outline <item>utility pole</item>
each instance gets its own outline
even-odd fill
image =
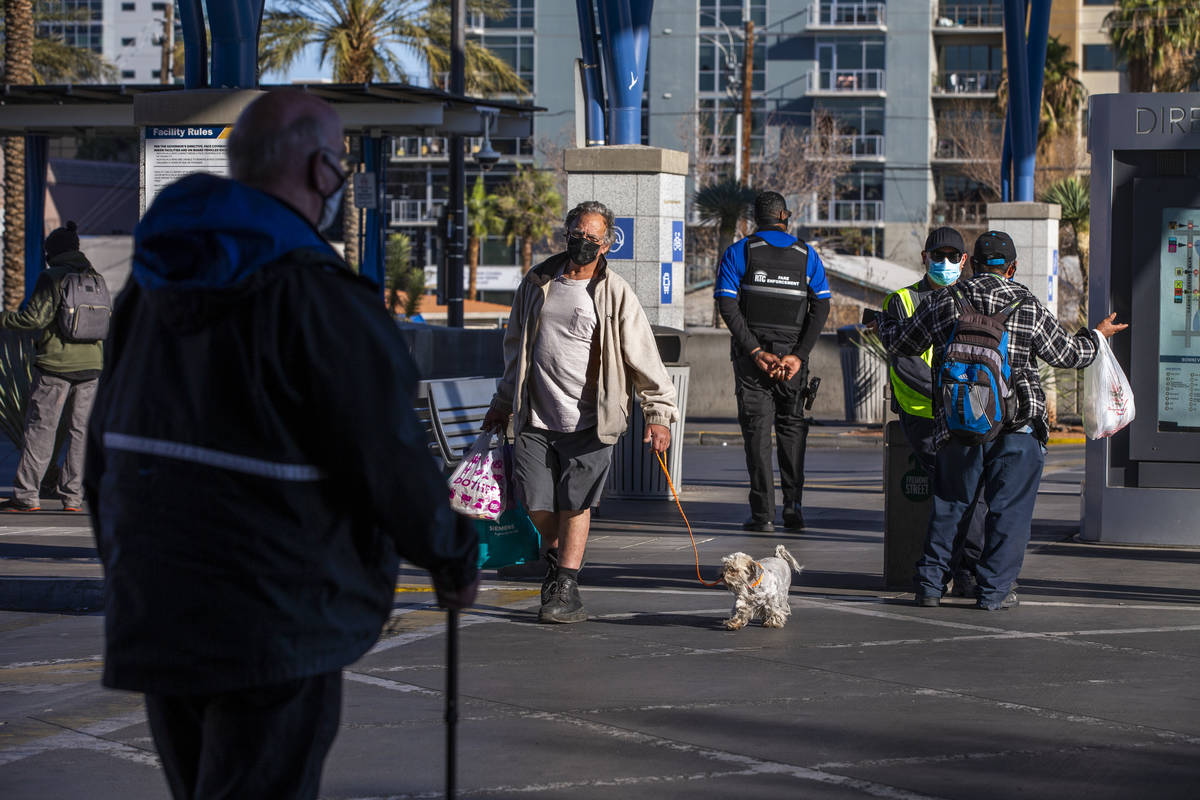
[[[164,27],[161,42],[160,84],[169,84],[173,82],[172,71],[174,44],[174,2],[167,2],[165,6]]]
[[[449,140],[449,199],[445,256],[447,261],[445,295],[447,306],[447,327],[463,328],[465,323],[463,289],[465,214],[465,167],[464,136],[452,135]],[[452,0],[450,76],[448,83],[449,93],[458,96],[465,94],[465,32],[466,0]]]
[[[752,100],[754,57],[754,24],[747,13],[744,23],[744,36],[741,121],[740,140],[741,151],[738,155],[741,164],[740,173],[740,181],[743,186],[750,186],[750,165],[752,118]]]

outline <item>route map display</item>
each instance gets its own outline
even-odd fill
[[[1164,212],[1160,247],[1159,358],[1158,429],[1164,432],[1200,432],[1200,256],[1200,209],[1166,208]]]

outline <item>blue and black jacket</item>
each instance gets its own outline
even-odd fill
[[[133,276],[116,301],[106,360],[90,424],[84,486],[106,575],[105,686],[156,693],[187,694],[221,692],[295,679],[340,669],[370,649],[392,609],[398,556],[432,572],[436,584],[459,589],[474,577],[474,539],[449,508],[447,486],[434,464],[413,408],[416,376],[399,334],[373,286],[353,274],[316,229],[284,202],[234,181],[196,174],[165,188],[136,228]]]

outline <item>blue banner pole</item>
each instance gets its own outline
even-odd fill
[[[603,47],[605,59],[607,88],[609,108],[609,144],[639,144],[641,140],[641,104],[644,88],[644,74],[649,41],[649,26],[654,0],[602,0],[600,19]]]

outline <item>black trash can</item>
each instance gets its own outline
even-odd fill
[[[922,554],[932,505],[932,480],[904,435],[899,421],[891,421],[884,428],[884,465],[883,474],[885,499],[884,538],[884,580],[886,588],[912,590],[916,563]]]

